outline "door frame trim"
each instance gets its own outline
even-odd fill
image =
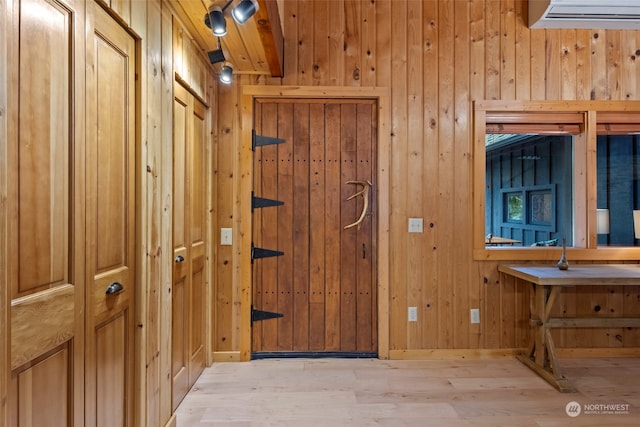
[[[255,98],[344,99],[376,99],[378,110],[377,145],[377,188],[378,192],[377,245],[378,353],[380,359],[389,359],[389,335],[390,329],[389,306],[389,287],[390,197],[389,193],[390,179],[391,140],[390,89],[377,87],[271,86],[263,85],[247,85],[242,88],[240,133],[240,138],[235,155],[234,168],[234,176],[239,178],[234,182],[233,195],[234,205],[233,209],[234,227],[237,231],[237,247],[233,254],[233,264],[232,281],[236,289],[240,289],[240,317],[239,321],[240,337],[240,361],[251,361],[251,310],[253,287],[251,260],[251,242],[252,232],[251,209],[251,193],[253,178],[252,164],[253,154],[252,148],[253,106]]]

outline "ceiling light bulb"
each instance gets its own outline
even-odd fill
[[[214,5],[209,8],[207,15],[205,17],[205,25],[210,28],[215,36],[223,36],[227,34],[226,21],[224,16],[223,11],[220,6]]]
[[[221,83],[226,84],[231,84],[232,80],[232,76],[233,68],[231,64],[227,63],[225,63],[222,68],[220,72],[219,79]]]
[[[252,17],[254,13],[258,10],[259,6],[258,5],[257,0],[242,0],[232,11],[232,15],[236,21],[240,24],[245,23],[248,19]]]

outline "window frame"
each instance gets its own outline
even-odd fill
[[[605,121],[617,113],[629,113],[640,114],[640,101],[512,101],[485,100],[473,102],[473,254],[474,260],[521,261],[550,261],[559,259],[561,249],[556,247],[485,246],[485,196],[486,154],[485,139],[488,117],[491,122],[493,115],[505,118],[524,129],[537,130],[536,125],[543,124],[543,130],[549,130],[541,117],[550,112],[570,116],[577,114],[582,118],[581,131],[574,136],[574,212],[573,216],[574,226],[573,247],[567,247],[567,256],[569,260],[610,261],[640,260],[640,247],[620,247],[598,246],[596,210],[597,206],[596,144],[599,126],[598,112]]]
[[[527,187],[509,187],[500,189],[501,196],[503,200],[503,208],[501,225],[505,227],[510,227],[523,229],[526,228],[539,231],[543,231],[556,232],[556,216],[555,212],[556,206],[556,184],[544,184]],[[532,201],[534,195],[549,195],[551,200],[552,218],[548,221],[536,220],[533,216]],[[519,196],[521,207],[521,219],[510,218],[510,203],[506,200],[513,196]]]

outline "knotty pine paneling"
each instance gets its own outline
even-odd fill
[[[509,100],[635,100],[640,99],[640,31],[586,30],[531,30],[526,27],[528,3],[524,0],[440,0],[436,1],[282,0],[285,47],[285,76],[281,79],[253,77],[244,79],[248,84],[387,87],[391,89],[392,142],[390,208],[391,241],[389,262],[390,274],[390,349],[482,349],[523,347],[527,340],[528,287],[508,281],[496,272],[497,262],[473,262],[471,250],[472,204],[472,101],[486,99]],[[228,287],[217,303],[218,333],[217,347],[221,350],[238,349],[228,342],[236,340],[236,315],[231,269],[219,260],[217,282]],[[562,305],[569,312],[580,312],[579,306],[596,300],[632,315],[639,289],[626,289],[621,295],[610,296],[605,292],[587,297],[570,293],[563,295]],[[621,338],[601,338],[579,333],[564,333],[558,338],[566,347],[640,346],[637,330],[617,330]],[[239,122],[228,113],[238,105],[240,89],[234,95],[218,97],[219,112],[226,119],[222,133],[240,134]],[[224,179],[231,171],[219,175],[219,221],[228,221],[233,208],[230,186]],[[426,231],[419,235],[407,235],[407,218],[424,217]],[[219,155],[229,157],[236,139],[229,137],[220,139]],[[419,306],[417,323],[406,322],[408,305]],[[481,309],[481,324],[469,324],[469,308]]]
[[[136,317],[136,352],[134,373],[136,386],[134,425],[156,426],[171,423],[170,343],[171,277],[172,176],[172,88],[175,80],[173,50],[173,10],[162,0],[98,0],[97,4],[90,2],[47,2],[75,15],[73,22],[79,30],[69,34],[69,46],[77,46],[79,52],[85,51],[85,20],[92,20],[97,7],[103,7],[135,37],[139,54],[136,75],[137,166],[139,198],[136,202],[140,233],[136,236],[137,254],[136,307],[131,315]],[[29,69],[19,76],[16,59],[21,48],[37,42],[32,33],[25,33],[23,44],[14,44],[20,14],[30,14],[34,9],[29,2],[18,1],[0,2],[0,216],[8,218],[8,187],[13,185],[7,174],[9,163],[7,141],[13,141],[20,122],[29,118],[29,114],[20,118],[12,113],[20,80],[28,77]],[[13,425],[10,405],[13,389],[11,373],[7,369],[10,365],[10,344],[8,328],[11,324],[10,289],[17,284],[7,278],[13,258],[8,243],[7,221],[0,222],[0,366],[0,425]],[[189,70],[182,78],[198,96],[212,103],[216,96],[213,72],[203,52],[194,45],[188,36],[181,58],[189,62],[176,64],[177,70]],[[83,359],[70,354],[65,356],[65,368],[75,379],[71,387],[49,380],[47,385],[56,384],[57,402],[74,398],[64,390],[73,390],[80,399],[69,405],[63,403],[55,407],[61,411],[71,411],[75,420],[82,420],[84,410],[82,404],[85,366]],[[80,120],[69,121],[75,135],[85,135],[85,83],[74,85],[73,108]],[[74,203],[68,207],[80,215],[83,195],[84,164],[76,169],[73,178],[78,180],[78,191],[68,197]],[[209,213],[207,231],[217,229],[212,201],[216,196],[215,187],[206,202]],[[82,53],[73,62],[76,73],[92,66]],[[83,329],[76,330],[74,348],[84,351]],[[84,237],[78,233],[73,242],[77,253],[83,253]],[[78,325],[84,321],[84,310],[78,310],[74,317]],[[81,277],[84,270],[79,261],[74,267],[74,275]],[[42,416],[52,420],[53,412],[41,411]],[[42,127],[55,116],[44,115]],[[83,292],[77,292],[76,302],[83,301]],[[62,150],[52,158],[65,157],[66,151]],[[42,96],[40,102],[48,105],[51,100]],[[213,283],[215,278],[208,273],[207,283]],[[35,101],[21,98],[21,105]],[[75,154],[81,159],[84,155],[82,150]],[[215,174],[204,173],[210,181]],[[77,146],[85,146],[80,136]],[[60,120],[54,120],[54,126],[60,126]],[[206,135],[213,142],[213,132]],[[57,373],[66,375],[64,370],[58,369]],[[206,158],[214,162],[215,155]],[[81,222],[77,229],[84,228]]]
[[[215,168],[215,175],[217,182],[214,186],[217,192],[218,207],[215,211],[218,228],[234,228],[233,201],[236,174],[234,170],[234,152],[233,148],[236,143],[236,131],[239,126],[239,121],[235,107],[239,105],[238,86],[234,85],[228,86],[220,84],[217,96],[217,100],[219,107],[217,113],[217,129],[218,137],[217,162]],[[230,352],[239,350],[239,329],[238,324],[240,316],[239,303],[239,288],[233,286],[234,269],[233,256],[233,246],[217,246],[216,264],[214,268],[216,278],[214,288],[214,338],[213,351],[220,353]],[[236,234],[233,238],[234,242],[238,240]],[[234,106],[228,108],[223,106]]]
[[[205,52],[197,46],[194,40],[185,27],[176,16],[173,16],[173,68],[177,78],[181,81],[184,86],[202,102],[206,104],[211,103],[211,98],[214,94],[212,90],[214,86],[212,72],[208,59],[204,56]]]
[[[10,363],[10,344],[9,340],[10,316],[9,310],[3,309],[9,306],[11,298],[9,286],[3,284],[0,288],[0,305],[2,309],[0,313],[0,367],[0,401],[4,402],[8,401],[10,373],[8,367]],[[0,205],[0,217],[4,219],[0,223],[0,283],[8,284],[8,255],[7,251],[8,245],[8,223],[4,218],[8,217],[9,210],[5,201],[8,193],[9,178],[8,173],[8,143],[0,143],[0,183],[0,197],[3,201]],[[0,66],[0,141],[8,141],[9,123],[7,116],[8,98],[7,89],[8,66]],[[6,64],[8,56],[10,32],[9,27],[9,10],[6,2],[0,2],[0,61]],[[9,424],[9,403],[1,403],[0,408],[0,423]]]

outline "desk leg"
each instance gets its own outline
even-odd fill
[[[530,321],[533,328],[533,333],[532,342],[526,354],[519,355],[518,359],[556,388],[562,392],[575,392],[576,390],[571,384],[561,373],[557,361],[557,357],[555,347],[550,329],[547,324],[553,303],[555,302],[561,289],[559,286],[543,286],[532,284],[530,307],[531,312],[530,317]]]

